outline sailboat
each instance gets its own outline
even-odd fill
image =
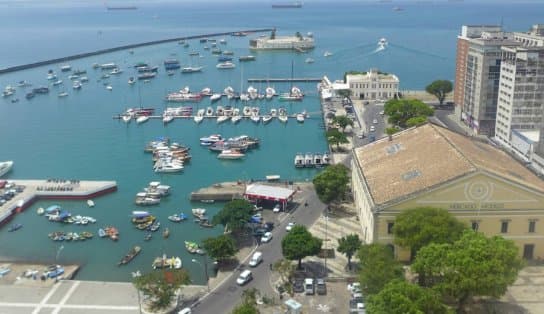
[[[282,93],[279,97],[280,102],[281,101],[302,101],[303,97],[304,96],[302,92],[298,87],[290,85],[290,91],[286,93]],[[294,61],[292,61],[291,72],[291,78],[293,78],[294,70]]]
[[[190,73],[201,72],[203,68],[202,66],[195,66],[195,68],[192,64],[192,55],[191,57],[191,65],[188,67],[186,67],[182,68],[181,73],[188,74],[186,73]]]

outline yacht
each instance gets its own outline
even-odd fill
[[[324,56],[324,57],[328,57],[333,55],[334,54],[328,51],[325,51]]]
[[[309,153],[306,153],[304,157],[304,166],[307,167],[312,167],[314,166],[313,162],[314,160],[313,158],[313,154]]]
[[[154,167],[154,171],[157,173],[168,173],[179,172],[183,170],[184,169],[183,165],[178,164],[174,163],[164,162],[160,163]]]
[[[220,94],[216,93],[216,94],[211,95],[210,99],[212,102],[220,100],[222,96],[222,94]]]
[[[314,63],[315,60],[311,58],[307,58],[305,61],[305,63],[312,64],[310,63]]]
[[[304,155],[301,153],[297,153],[295,157],[294,162],[295,167],[300,168],[304,167]]]
[[[205,110],[203,109],[199,109],[197,113],[194,117],[194,120],[197,124],[202,122],[204,117]]]
[[[68,96],[68,93],[66,92],[62,92],[58,94],[58,97],[61,98]]]
[[[139,116],[136,120],[137,125],[138,124],[141,124],[147,122],[149,120],[149,116],[145,115],[143,115]]]
[[[74,81],[73,85],[73,89],[81,89],[82,85],[79,81]]]
[[[223,139],[221,135],[219,134],[214,134],[207,137],[204,137],[200,138],[200,144],[203,146],[208,146],[212,145],[212,144],[222,140]]]
[[[276,92],[274,88],[270,87],[267,87],[265,91],[266,94],[265,95],[266,99],[271,99],[275,96]]]
[[[216,67],[216,68],[221,69],[231,69],[235,68],[235,64],[229,61],[225,61],[227,62],[222,62],[217,64]]]
[[[186,67],[182,68],[181,73],[190,73],[201,72],[203,68],[202,66],[197,67],[193,67],[189,66],[191,67]]]
[[[0,162],[0,177],[4,175],[12,169],[14,162],[12,161],[3,161],[5,162]]]
[[[240,159],[244,157],[245,155],[237,150],[231,149],[227,150],[224,150],[219,154],[217,158],[222,159]]]
[[[272,116],[268,114],[264,115],[262,118],[263,124],[267,124],[268,123],[272,120]]]
[[[296,118],[297,122],[302,123],[305,121],[305,113],[298,113],[296,116]]]

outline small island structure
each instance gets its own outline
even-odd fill
[[[267,36],[251,39],[250,38],[249,44],[249,48],[253,50],[294,50],[303,52],[306,50],[313,49],[315,46],[314,38],[311,36],[302,36],[299,31],[293,36],[276,36],[276,31],[272,30],[270,37],[265,37]]]

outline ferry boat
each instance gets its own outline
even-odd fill
[[[0,162],[0,177],[1,177],[7,173],[12,169],[14,162],[12,161],[3,161],[5,162]]]

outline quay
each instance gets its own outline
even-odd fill
[[[18,71],[51,64],[60,63],[91,56],[113,52],[123,50],[171,42],[183,40],[200,39],[221,36],[228,36],[237,33],[255,33],[270,32],[275,30],[275,28],[266,28],[262,29],[255,29],[236,31],[224,32],[189,36],[172,38],[139,43],[126,45],[105,49],[84,53],[64,57],[41,61],[33,63],[21,65],[0,69],[0,74]]]
[[[323,78],[313,78],[309,77],[311,78],[249,78],[247,81],[250,83],[265,83],[270,82],[274,83],[283,82],[321,82]]]
[[[239,181],[237,182],[226,182],[214,184],[212,186],[201,188],[191,193],[190,198],[191,201],[230,201],[234,199],[242,199],[245,192],[246,186],[243,182]]]
[[[85,200],[97,197],[117,190],[117,183],[114,181],[89,181],[48,179],[50,180],[8,180],[18,186],[24,186],[24,190],[0,207],[0,225],[2,225],[11,219],[16,213],[20,213],[30,206],[36,201],[42,199],[52,199]]]
[[[196,116],[192,115],[187,116],[183,115],[174,115],[176,116],[171,116],[175,119],[192,119]],[[304,118],[307,119],[311,119],[312,116],[316,114],[321,114],[318,112],[310,112],[306,114],[308,115]],[[161,115],[150,115],[152,116],[147,116],[151,119],[161,119],[164,117]],[[221,116],[213,115],[211,116],[203,116],[204,119],[215,119]],[[121,114],[111,117],[114,119],[120,119],[122,118],[122,114]],[[294,115],[288,115],[287,117],[292,119],[296,119],[296,114],[292,114]],[[243,119],[249,119],[252,117],[248,116],[239,116]],[[264,116],[258,116],[261,118]]]

